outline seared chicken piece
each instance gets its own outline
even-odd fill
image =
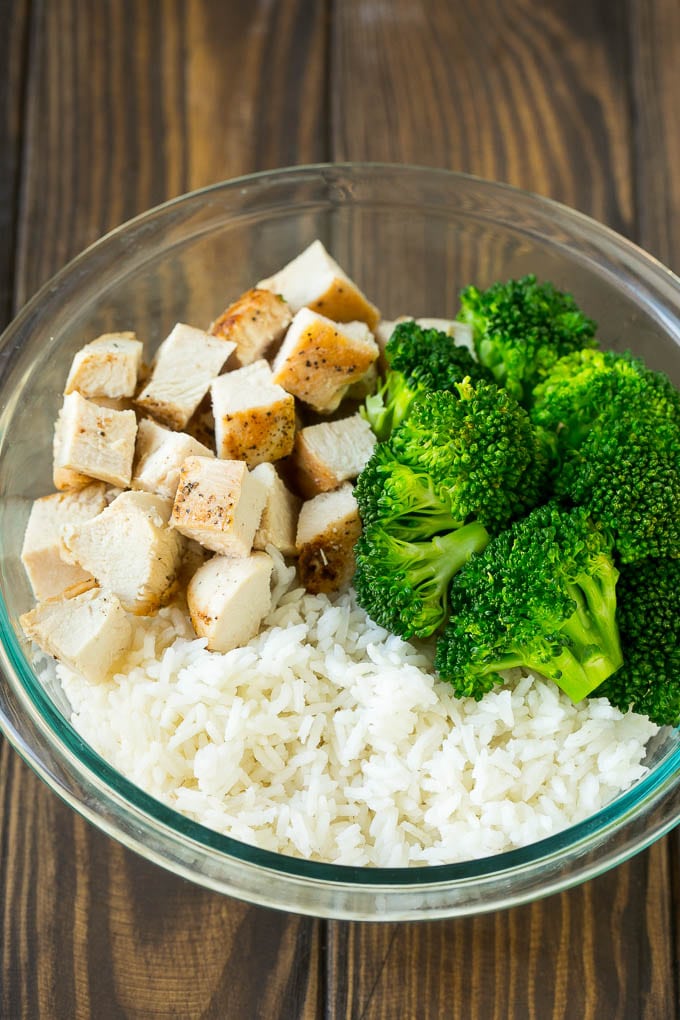
[[[186,433],[169,430],[150,419],[141,419],[138,428],[135,458],[131,483],[132,488],[156,493],[171,500],[175,497],[179,480],[181,465],[186,458],[193,455],[208,457],[214,456],[211,450]]]
[[[307,590],[314,593],[335,591],[351,581],[355,568],[354,547],[361,533],[361,524],[358,509],[351,484],[346,483],[340,488],[328,493],[323,493],[304,503],[299,516],[296,540],[299,556],[299,572],[301,580]]]
[[[20,622],[27,637],[36,642],[41,649],[93,682],[101,682],[107,678],[130,645],[132,634],[131,623],[118,598],[111,593],[94,588],[74,597],[39,604],[32,610],[21,617]]]
[[[231,360],[241,367],[248,365],[263,357],[266,351],[277,342],[281,340],[292,319],[292,314],[289,306],[281,296],[268,290],[254,288],[247,291],[222,314],[210,327],[211,334],[237,344]]]
[[[371,365],[363,376],[355,382],[351,384],[346,393],[346,397],[350,400],[354,400],[363,402],[367,396],[374,393],[377,387],[379,378],[378,365],[377,361]]]
[[[290,556],[298,555],[295,542],[297,523],[301,502],[285,485],[274,466],[269,463],[263,463],[254,468],[252,474],[266,489],[266,499],[259,526],[254,538],[253,547],[257,549],[265,549],[269,543],[285,555]]]
[[[373,330],[380,317],[377,307],[373,306],[361,291],[348,277],[326,250],[320,241],[316,240],[304,251],[273,276],[261,281],[257,286],[281,295],[295,312],[306,306],[338,322],[363,321]]]
[[[77,391],[83,396],[90,399],[105,398],[117,399],[133,397],[135,393],[142,359],[143,345],[132,332],[123,332],[103,335],[85,345],[74,357],[65,388],[65,394]]]
[[[376,438],[369,424],[358,413],[350,417],[306,427],[300,430],[296,437],[292,463],[295,469],[298,486],[303,495],[308,497],[337,488],[343,482],[358,477],[371,455],[376,443]]]
[[[133,410],[119,411],[105,408],[86,399],[75,391],[66,395],[55,428],[54,453],[54,485],[59,489],[81,488],[95,479],[123,487],[130,484],[138,420]]]
[[[271,608],[270,580],[273,567],[273,560],[265,552],[256,552],[246,558],[213,557],[197,570],[188,586],[187,601],[192,623],[197,636],[207,638],[207,646],[210,651],[225,652],[244,644],[257,634],[262,620]]]
[[[215,448],[215,431],[210,392],[209,390],[185,427],[185,431],[213,453]]]
[[[295,432],[295,404],[293,396],[280,386],[273,383],[271,370],[266,360],[259,360],[245,367],[222,375],[212,383],[211,393],[215,430],[216,452],[220,458],[245,460],[249,467],[279,459],[292,453]]]
[[[210,335],[203,331],[184,324],[178,323],[159,347],[155,357],[150,378],[136,400],[137,405],[167,426],[178,430],[184,428],[207,392],[213,379],[217,376],[235,348],[235,344]]]
[[[304,307],[296,314],[273,363],[273,381],[320,412],[331,412],[337,408],[350,385],[363,377],[378,355],[378,348],[367,326],[362,322],[352,322],[341,325]]]
[[[72,558],[94,576],[101,587],[115,594],[127,610],[137,615],[148,615],[156,611],[174,592],[183,552],[184,542],[180,535],[168,526],[172,502],[154,494],[138,491],[126,491],[117,496],[107,508],[94,519],[63,528],[63,542]]]
[[[64,550],[61,539],[62,528],[66,525],[87,520],[97,515],[106,507],[105,483],[94,483],[80,490],[66,493],[57,493],[34,500],[24,537],[21,557],[35,596],[39,602],[77,593],[95,585],[93,576],[76,564],[68,563],[63,557]]]
[[[184,535],[198,542],[206,548],[226,556],[239,557],[248,556],[252,548],[254,536],[259,524],[266,497],[265,487],[251,474],[243,461],[211,459],[203,457],[191,456],[184,461],[180,474],[180,480],[172,512],[171,525]]]

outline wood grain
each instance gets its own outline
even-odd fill
[[[24,121],[23,201],[18,222],[17,304],[23,303],[45,279],[97,236],[138,212],[190,188],[274,164],[322,159],[325,154],[323,60],[326,49],[324,8],[310,0],[279,5],[259,0],[247,5],[157,0],[140,4],[129,0],[35,2],[32,11],[29,73],[8,100],[10,137]],[[184,883],[119,847],[63,806],[4,745],[0,751],[1,897],[0,1017],[7,1018],[209,1017],[316,1017],[320,1007],[320,923],[245,905]],[[7,209],[18,213],[6,154]],[[23,88],[28,101],[24,118],[19,96]]]
[[[438,0],[251,0],[15,0],[0,0],[3,33],[0,43],[6,86],[0,108],[0,315],[21,304],[58,268],[100,234],[160,200],[236,174],[283,164],[326,159],[382,159],[445,166],[503,180],[560,199],[598,217],[680,267],[680,133],[678,126],[680,11],[675,0],[592,0],[479,0],[474,5]],[[211,1018],[459,1018],[463,1020],[600,1020],[676,1020],[680,1012],[680,851],[677,837],[662,841],[636,860],[574,891],[513,911],[457,921],[397,925],[320,923],[250,907],[181,882],[116,845],[67,809],[33,776],[6,744],[0,744],[0,1018],[206,1017]]]
[[[25,104],[25,87],[28,60],[29,0],[13,3],[9,0],[0,0],[0,22],[4,27],[0,35],[0,66],[4,71],[4,86],[0,92],[0,328],[4,328],[11,315],[15,248],[18,213],[20,201],[20,172]]]
[[[625,234],[633,228],[634,211],[625,8],[608,0],[550,0],[542,4],[520,0],[479,0],[474,4],[451,3],[446,0],[394,0],[389,4],[350,0],[336,7],[332,36],[332,138],[334,159],[378,159],[447,167],[528,188],[594,214]]]

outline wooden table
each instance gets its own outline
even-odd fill
[[[510,182],[566,202],[607,223],[680,270],[680,3],[671,0],[191,0],[1,0],[0,63],[4,76],[0,125],[0,315],[6,321],[51,274],[101,233],[168,197],[236,174],[288,164],[332,160],[388,160],[448,167]],[[680,1015],[680,844],[676,833],[622,867],[573,891],[526,907],[472,919],[416,924],[327,923],[257,908],[190,886],[124,850],[68,810],[37,780],[5,743],[0,749],[0,1015],[3,1019],[126,1018],[390,1018],[672,1020]]]

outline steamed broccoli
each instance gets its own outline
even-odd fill
[[[559,291],[550,283],[539,283],[534,275],[528,275],[521,279],[495,283],[484,292],[473,286],[467,288],[460,294],[461,306],[458,319],[472,325],[475,347],[480,363],[491,370],[497,382],[511,391],[518,400],[527,401],[534,386],[546,376],[558,359],[578,349],[596,346],[595,336],[596,324],[583,314],[570,294]]]
[[[394,536],[379,524],[365,527],[355,548],[356,566],[354,585],[359,603],[365,608],[375,622],[404,637],[427,637],[436,631],[446,618],[448,609],[447,595],[451,579],[473,553],[481,551],[489,540],[489,534],[481,524],[472,522],[445,534],[419,539],[415,534],[412,541]]]
[[[680,429],[676,423],[612,413],[604,415],[579,446],[566,452],[563,465],[555,481],[556,495],[575,505],[584,507],[596,521],[612,533],[620,562],[629,563],[651,556],[678,557],[680,549]]]
[[[541,497],[546,460],[527,415],[507,392],[485,383],[474,388],[468,380],[458,385],[458,399],[448,391],[433,392],[415,404],[409,416],[384,444],[379,444],[357,482],[355,491],[364,530],[356,549],[356,572],[354,583],[360,603],[375,621],[404,637],[430,635],[446,619],[446,595],[451,577],[471,555],[484,549],[490,535]]]
[[[441,678],[453,685],[457,696],[471,696],[478,700],[500,680],[499,671],[519,666],[539,672],[554,681],[575,703],[590,693],[621,666],[622,656],[616,620],[616,585],[618,573],[611,557],[611,539],[594,525],[582,509],[567,511],[552,502],[536,509],[493,539],[481,554],[472,557],[454,577],[450,590],[451,618],[438,642],[435,664]]]
[[[385,355],[388,362],[388,369],[381,385],[375,393],[367,397],[362,412],[379,440],[386,440],[393,430],[405,419],[414,403],[429,391],[454,390],[454,385],[467,377],[474,381],[491,378],[490,373],[477,363],[466,347],[457,345],[450,336],[435,329],[425,329],[413,321],[406,321],[397,324],[386,346]]]
[[[587,436],[591,428],[603,425],[605,432],[609,418],[618,417],[652,420],[660,426],[673,421],[680,428],[680,394],[665,374],[651,370],[639,359],[628,353],[584,349],[572,353],[557,361],[546,378],[533,389],[531,415],[533,423],[554,434],[556,447],[560,449],[577,448]]]
[[[618,587],[619,597],[617,615],[624,657],[623,666],[593,692],[593,696],[604,697],[624,712],[629,708],[646,715],[657,725],[680,725],[680,559],[648,559],[622,568]]]

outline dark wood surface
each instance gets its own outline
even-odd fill
[[[680,6],[676,0],[390,0],[0,0],[0,316],[7,320],[51,273],[104,231],[169,196],[243,172],[326,159],[383,159],[450,167],[517,184],[571,204],[622,231],[680,270]],[[680,881],[677,833],[595,882],[536,904],[479,918],[421,924],[326,923],[252,907],[181,882],[123,849],[73,814],[0,742],[0,1018],[317,1018],[389,1018],[674,1020],[680,1016]]]

